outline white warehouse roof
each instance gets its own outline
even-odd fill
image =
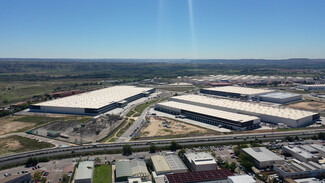
[[[205,96],[197,95],[184,95],[180,96],[172,97],[168,100],[175,101],[177,101],[188,102],[192,104],[199,105],[197,104],[208,107],[214,106],[219,108],[220,109],[227,109],[239,111],[246,111],[247,113],[256,114],[260,114],[285,118],[289,119],[296,120],[314,115],[318,114],[317,113],[306,111],[294,109],[286,107],[275,107],[267,105],[263,105],[259,103],[250,102],[236,101],[238,100],[221,99],[213,98]]]
[[[43,102],[35,105],[42,106],[62,107],[81,108],[100,108],[112,103],[117,102],[149,90],[154,89],[152,88],[143,88],[131,86],[113,86],[115,87],[111,87],[97,90],[85,93],[83,93],[75,95],[54,100]]]
[[[245,174],[246,175],[241,175],[229,176],[228,179],[228,183],[255,183],[257,182],[253,179],[254,178],[250,176]]]
[[[92,177],[94,169],[94,162],[92,161],[83,161],[79,163],[79,164],[75,178],[75,180],[86,179],[92,179]]]
[[[166,153],[165,158],[167,161],[169,165],[173,171],[176,170],[187,170],[187,168],[180,158],[179,157],[178,155],[174,154],[167,154]]]
[[[151,160],[155,169],[155,170],[157,173],[157,174],[170,172],[172,171],[169,165],[164,156],[160,155],[153,155],[155,156],[151,156]]]
[[[244,95],[254,95],[267,93],[274,92],[274,90],[263,89],[251,88],[244,87],[228,86],[222,86],[224,87],[208,88],[204,88],[204,90],[208,90],[215,91],[231,93],[236,93]]]
[[[216,162],[212,155],[206,152],[197,152],[195,153],[185,153],[185,155],[189,161],[195,163],[197,165],[214,164],[216,164]]]
[[[264,147],[258,147],[256,148],[247,148],[241,149],[245,152],[256,159],[258,162],[275,161],[279,160],[283,160],[285,159],[281,157],[272,152]]]
[[[266,97],[271,98],[284,99],[292,97],[298,97],[302,95],[298,94],[292,93],[287,93],[277,92],[275,93],[271,93],[260,95],[260,97]]]
[[[205,107],[198,106],[189,104],[172,101],[166,101],[168,102],[164,102],[156,104],[157,107],[172,108],[180,110],[184,110],[197,113],[206,115],[219,118],[225,119],[242,123],[249,121],[256,120],[260,121],[260,119],[258,117],[235,113],[221,110],[213,109]]]

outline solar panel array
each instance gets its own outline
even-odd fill
[[[191,172],[183,173],[167,174],[166,176],[168,180],[169,183],[185,183],[200,182],[205,181],[222,180],[227,179],[228,175],[229,176],[235,175],[233,173],[226,169],[221,169],[219,170],[213,170],[205,171]]]

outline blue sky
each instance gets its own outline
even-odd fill
[[[0,0],[0,57],[31,58],[181,58],[229,58],[262,58],[271,59],[294,58],[325,58],[325,0],[191,0],[140,0]]]

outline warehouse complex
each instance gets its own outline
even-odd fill
[[[156,90],[153,88],[143,88],[131,86],[115,86],[111,87],[102,89],[80,94],[53,100],[31,105],[30,107],[30,111],[33,112],[61,113],[66,114],[94,115],[101,114],[119,107],[124,107],[128,103],[138,99],[149,95]]]
[[[75,179],[75,183],[91,183],[92,181],[94,169],[94,162],[92,161],[82,161],[84,162],[80,162],[76,173]]]
[[[312,90],[325,90],[325,84],[316,84],[314,85],[300,85],[296,87],[298,90],[307,90],[305,91]]]
[[[292,102],[302,100],[302,95],[293,93],[287,93],[277,92],[275,93],[271,93],[267,94],[259,95],[259,100],[267,102],[269,102],[283,104]]]
[[[172,101],[182,103],[213,109],[221,110],[236,113],[244,114],[259,117],[261,121],[265,122],[276,123],[274,124],[282,123],[290,127],[300,127],[305,126],[311,124],[316,120],[320,118],[320,114],[312,112],[294,109],[286,107],[276,107],[253,102],[247,102],[227,99],[213,98],[205,96],[197,95],[184,95],[182,96],[178,96],[169,98],[169,101]],[[236,117],[233,118],[236,119]]]
[[[178,155],[174,154],[166,154],[165,156],[161,155],[157,155],[151,156],[151,158],[150,159],[153,165],[154,170],[157,175],[161,174],[174,173],[183,173],[188,171],[187,167],[185,165]]]
[[[258,147],[254,148],[246,148],[242,149],[243,151],[251,157],[252,157],[254,163],[256,167],[260,168],[269,168],[276,164],[280,164],[278,165],[284,164],[285,160],[285,159],[277,155],[264,147]]]
[[[150,180],[150,174],[148,171],[146,164],[143,159],[139,159],[135,158],[137,159],[127,160],[129,159],[121,160],[117,161],[115,165],[116,168],[115,173],[115,178],[116,182],[120,182],[127,181],[129,177],[138,178],[145,181],[146,180]]]
[[[208,123],[215,125],[221,125],[226,127],[235,129],[240,130],[253,129],[257,127],[260,122],[260,120],[258,117],[230,112],[225,111],[221,110],[204,107],[188,104],[179,102],[171,101],[156,104],[155,109],[160,111],[178,115],[184,115],[189,118],[192,119],[203,122]]]
[[[249,88],[232,86],[222,86],[224,87],[206,88],[200,89],[200,93],[214,95],[227,97],[244,98],[251,98],[259,95],[276,92],[274,90],[262,89]]]
[[[282,149],[283,152],[289,154],[299,160],[305,162],[311,161],[315,161],[315,163],[318,159],[318,157],[313,155],[312,153],[307,150],[304,149],[299,147],[300,146],[294,146],[288,145],[290,146],[284,146]]]

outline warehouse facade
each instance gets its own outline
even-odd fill
[[[143,88],[131,86],[115,86],[111,87],[71,96],[53,100],[31,105],[30,108],[30,112],[36,112],[57,113],[68,114],[91,115],[96,115],[101,114],[119,107],[124,107],[128,103],[136,100],[143,97],[146,97],[152,93],[155,92],[155,88]]]
[[[277,124],[282,123],[290,127],[299,127],[306,126],[312,123],[320,118],[320,114],[308,111],[299,110],[286,107],[276,107],[253,102],[245,102],[236,100],[222,99],[213,98],[205,96],[197,95],[183,95],[169,98],[169,101],[173,101],[176,102],[189,104],[213,109],[229,111],[230,112],[244,114],[259,117],[261,121],[273,123]]]
[[[190,119],[218,126],[219,125],[229,128],[238,130],[242,130],[253,129],[259,126],[260,120],[258,117],[241,114],[230,112],[198,106],[184,103],[171,101],[166,101],[168,102],[159,103],[155,105],[155,110],[177,115],[183,115]]]

